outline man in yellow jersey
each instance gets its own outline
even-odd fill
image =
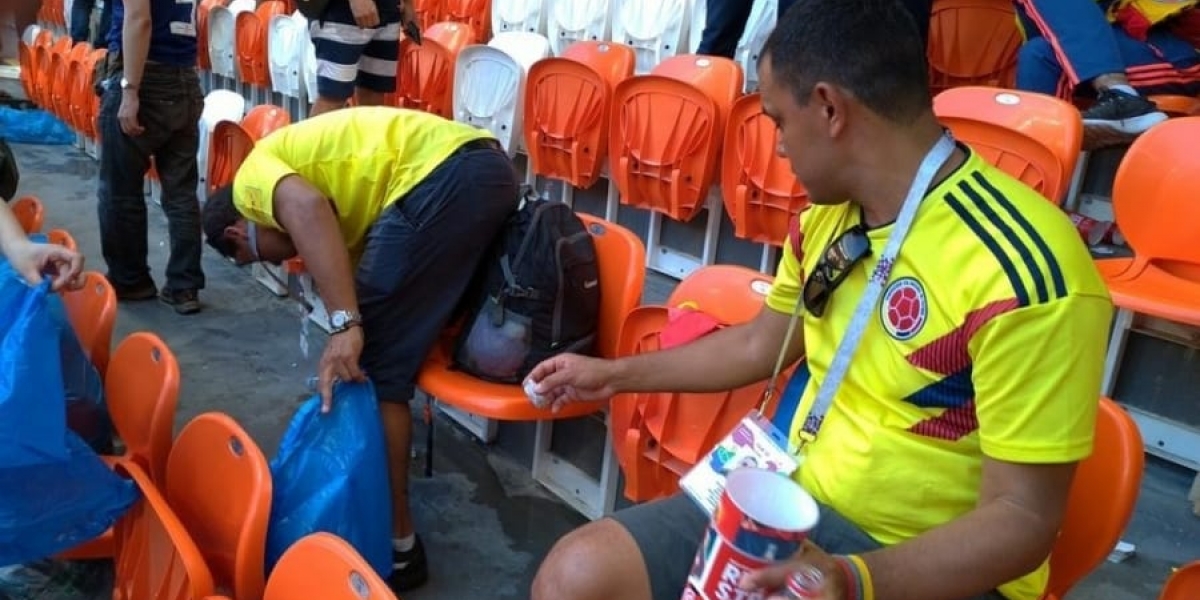
[[[399,592],[421,585],[427,578],[426,558],[410,516],[407,489],[412,422],[409,405],[419,367],[467,289],[479,262],[519,202],[519,179],[507,155],[488,132],[422,112],[384,107],[361,107],[334,111],[285,127],[258,142],[237,173],[232,189],[215,194],[204,205],[204,228],[209,245],[242,264],[262,260],[276,263],[300,255],[312,276],[330,316],[331,335],[319,364],[319,389],[327,406],[335,380],[362,380],[367,373],[376,387],[388,446],[393,496],[395,563],[389,582]]]
[[[556,402],[601,399],[629,391],[720,391],[768,378],[799,304],[801,323],[785,352],[789,364],[806,355],[811,377],[789,426],[795,441],[834,366],[842,343],[858,321],[861,339],[795,477],[820,502],[822,517],[805,550],[791,561],[743,579],[749,589],[778,589],[797,564],[809,563],[824,571],[826,600],[869,598],[887,600],[1040,599],[1048,577],[1047,557],[1062,519],[1076,464],[1091,452],[1110,299],[1079,236],[1057,207],[960,144],[950,143],[932,112],[924,53],[916,27],[897,0],[841,0],[833,11],[821,0],[797,0],[769,38],[759,67],[765,111],[779,126],[781,145],[813,201],[788,242],[765,308],[750,323],[723,329],[674,349],[608,361],[571,355],[551,358],[533,370],[537,392]],[[689,497],[679,494],[587,524],[560,540],[542,565],[532,588],[534,600],[678,599],[709,518]],[[909,230],[894,261],[880,261],[901,227]],[[874,302],[859,303],[871,288],[879,290]],[[930,185],[913,184],[922,171]]]

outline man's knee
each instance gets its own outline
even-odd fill
[[[532,586],[532,600],[608,600],[612,598],[625,598],[631,600],[650,599],[648,576],[636,543],[623,526],[611,519],[602,519],[586,525],[568,534],[557,542],[539,568]]]

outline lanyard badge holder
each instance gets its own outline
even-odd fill
[[[788,439],[762,413],[773,397],[786,355],[796,331],[803,303],[799,298],[790,317],[786,334],[761,402],[704,458],[681,478],[678,485],[712,516],[723,490],[727,472],[739,467],[756,467],[791,476],[798,467],[804,448],[814,440],[832,403],[868,323],[868,319],[889,279],[902,244],[910,229],[918,208],[936,173],[952,155],[956,144],[949,134],[944,134],[925,156],[915,176],[877,264],[870,277],[827,372],[798,434],[798,447],[789,451]]]

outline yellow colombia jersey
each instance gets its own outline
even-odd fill
[[[961,167],[927,195],[818,437],[810,446],[798,478],[806,489],[887,546],[901,542],[972,510],[978,498],[982,456],[1018,463],[1060,463],[1085,459],[1091,449],[1111,304],[1106,289],[1079,235],[1058,207],[973,154]],[[793,442],[892,228],[888,226],[870,231],[873,254],[834,292],[823,317],[802,316],[811,379],[792,425]],[[800,216],[802,258],[794,255],[789,242],[767,303],[774,310],[790,314],[797,300],[803,272],[810,272],[831,241],[860,220],[860,210],[849,204],[813,207]],[[1038,570],[1000,589],[1011,600],[1037,600],[1049,576],[1047,563]]]
[[[342,233],[353,262],[361,256],[367,232],[383,210],[409,192],[458,148],[468,141],[493,136],[487,131],[424,112],[386,107],[362,107],[337,110],[284,127],[258,142],[238,171],[234,185],[234,202],[240,213],[250,221],[282,229],[273,216],[273,192],[279,180],[297,173],[333,202],[337,210]]]

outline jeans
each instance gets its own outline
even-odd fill
[[[118,112],[122,99],[120,70],[110,76],[102,97],[98,125],[101,140],[98,203],[102,252],[108,267],[108,278],[116,288],[132,289],[152,282],[147,261],[147,209],[144,194],[144,179],[153,158],[162,186],[161,205],[168,221],[170,255],[166,271],[168,290],[200,290],[205,284],[201,263],[202,248],[201,221],[197,190],[199,177],[196,159],[199,139],[198,127],[203,101],[197,73],[193,67],[174,67],[147,63],[139,92],[140,103],[138,118],[145,131],[134,138],[123,133],[118,120]]]
[[[111,27],[112,5],[115,0],[104,0],[94,37],[90,29],[91,19],[96,0],[74,0],[72,7],[71,18],[70,36],[74,42],[90,42],[96,47],[107,47],[107,40]]]

